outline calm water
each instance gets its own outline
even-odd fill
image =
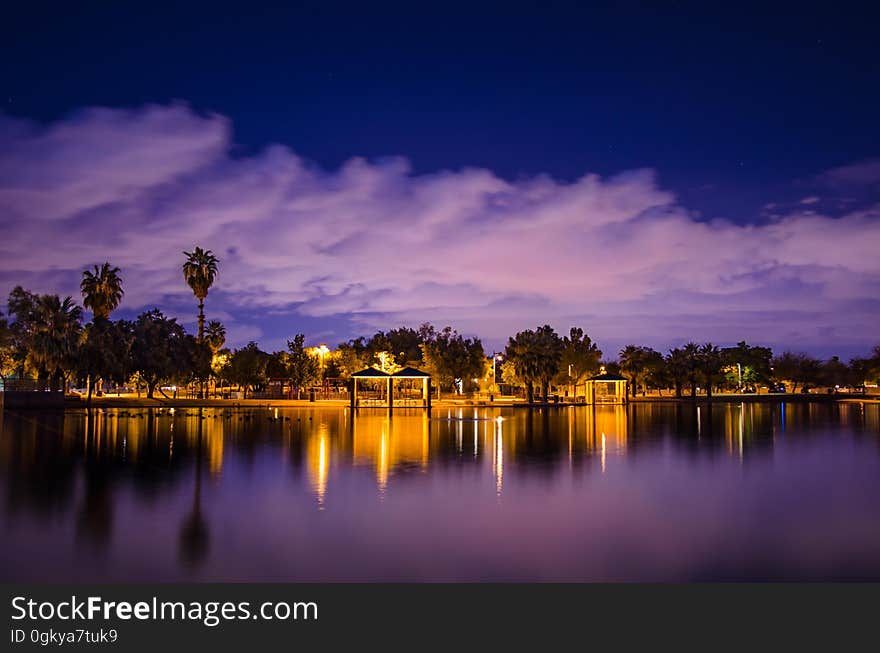
[[[556,409],[537,411],[435,410],[433,416],[362,411],[356,418],[334,409],[164,411],[118,410],[49,414],[0,412],[0,580],[110,581],[129,580],[577,580],[880,579],[880,406],[802,404],[686,406],[641,404],[628,407]]]

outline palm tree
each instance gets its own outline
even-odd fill
[[[696,398],[696,393],[700,368],[700,346],[693,342],[689,342],[682,348],[683,356],[686,362],[688,379],[690,387],[690,394],[692,398]]]
[[[94,265],[94,272],[87,270],[83,271],[80,287],[83,298],[83,305],[92,311],[95,319],[107,319],[112,311],[120,304],[124,293],[118,267],[112,267],[106,262],[99,267]]]
[[[74,366],[82,332],[81,318],[82,312],[70,296],[62,300],[56,295],[42,295],[37,298],[35,309],[35,323],[30,345],[30,361],[43,378],[49,377],[52,381],[52,389],[63,390],[61,381]]]
[[[662,368],[663,358],[661,354],[649,347],[632,345],[628,345],[619,352],[620,368],[621,372],[631,380],[630,387],[632,396],[634,399],[641,384],[645,395],[649,377]]]
[[[216,320],[212,320],[207,324],[205,332],[205,343],[210,350],[212,356],[211,375],[215,377],[215,393],[216,391],[216,371],[213,361],[217,354],[224,346],[226,338],[226,331],[222,323]]]
[[[225,327],[218,320],[213,320],[207,323],[205,331],[205,341],[214,355],[225,345],[226,332]]]
[[[183,252],[187,258],[182,268],[185,281],[189,285],[199,302],[198,333],[198,340],[201,344],[204,340],[204,300],[207,296],[217,274],[218,259],[214,256],[211,250],[203,250],[196,246],[193,252]]]
[[[713,387],[719,379],[722,362],[720,351],[718,347],[709,342],[707,342],[699,348],[699,367],[705,383],[707,396],[711,398]]]
[[[665,359],[666,365],[666,369],[669,379],[673,382],[676,397],[682,397],[682,388],[689,375],[690,369],[689,359],[687,354],[682,348],[674,348],[670,350]]]
[[[563,341],[548,324],[533,330],[522,331],[509,339],[506,351],[506,357],[512,364],[516,376],[523,381],[526,387],[527,401],[530,404],[534,402],[534,389],[537,384],[541,390],[541,398],[545,404],[548,399],[549,386],[553,378],[558,373],[563,350]]]

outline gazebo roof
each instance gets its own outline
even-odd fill
[[[354,378],[389,378],[391,375],[383,371],[373,367],[369,367],[354,373],[351,376]]]
[[[411,367],[406,367],[390,375],[394,378],[431,378],[430,374],[424,371]]]
[[[595,381],[628,381],[625,377],[618,374],[608,373],[607,372],[592,377],[588,380]]]

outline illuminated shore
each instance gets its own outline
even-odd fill
[[[131,396],[115,396],[93,397],[90,405],[85,399],[69,396],[65,400],[65,408],[86,408],[90,406],[99,408],[226,407],[243,407],[311,408],[345,410],[350,407],[348,400],[333,399],[310,401],[306,399],[297,400],[281,399],[236,399],[150,398]],[[652,395],[630,398],[630,403],[663,403],[686,404],[724,403],[833,402],[880,402],[880,394],[863,395],[849,394],[718,394],[711,397],[699,394],[696,398]],[[509,397],[502,397],[491,401],[487,398],[454,398],[433,399],[432,408],[449,408],[470,406],[479,407],[512,408],[546,407],[555,408],[584,407],[588,404],[564,402],[532,403]],[[358,410],[375,411],[388,410],[384,405],[359,406]],[[394,410],[423,410],[419,407],[394,405]]]

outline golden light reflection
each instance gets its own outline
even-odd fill
[[[504,451],[502,421],[504,420],[500,417],[494,421],[494,438],[493,442],[494,446],[493,457],[493,471],[496,481],[496,496],[501,497],[503,486]]]
[[[382,426],[379,449],[379,454],[377,464],[377,482],[381,494],[384,494],[387,486],[389,469],[389,460],[390,420],[386,419]]]
[[[600,456],[601,472],[605,472],[609,454],[622,456],[626,453],[628,442],[628,415],[626,406],[616,405],[604,405],[585,408],[586,436],[585,440],[587,450],[597,451]]]
[[[422,468],[427,467],[430,456],[430,419],[424,411],[415,421],[408,416],[387,417],[387,413],[363,411],[352,420],[352,454],[356,464],[374,464],[378,488],[384,493],[394,469],[404,464],[415,464]]]
[[[316,436],[309,439],[306,448],[307,467],[310,478],[310,483],[317,499],[319,508],[323,509],[326,496],[330,462],[330,439],[329,428],[326,423],[322,422],[318,425],[318,432]]]

